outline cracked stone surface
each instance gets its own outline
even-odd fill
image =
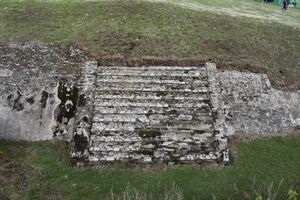
[[[237,134],[269,134],[283,132],[281,133],[288,132],[293,127],[300,126],[300,91],[296,92],[286,92],[272,88],[268,77],[264,74],[257,74],[240,72],[226,71],[219,71],[215,73],[219,83],[220,92],[218,97],[222,103],[227,117],[226,124],[234,128],[233,132]]]
[[[19,43],[0,43],[0,134],[1,138],[6,138],[20,140],[44,140],[53,138],[53,127],[59,126],[55,119],[57,117],[56,110],[61,101],[58,97],[58,92],[59,82],[67,82],[71,85],[80,76],[81,70],[80,64],[84,58],[80,53],[75,54],[76,50],[71,48],[65,49],[50,45]],[[73,56],[70,55],[73,51]]]

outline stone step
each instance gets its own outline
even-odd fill
[[[160,101],[154,100],[134,100],[130,101],[121,99],[111,99],[109,100],[98,100],[94,103],[95,105],[95,109],[106,106],[109,107],[144,107],[153,108],[151,107],[158,108],[205,108],[210,107],[209,103],[190,100],[188,101],[175,100],[169,101],[170,102],[164,100]]]
[[[184,67],[176,66],[144,66],[136,67],[118,66],[100,66],[102,67],[98,67],[98,72],[103,71],[128,71],[143,72],[166,71],[177,71],[182,72],[191,71],[195,71],[206,72],[206,68],[205,67],[189,66]]]
[[[160,131],[162,135],[154,138],[142,138],[138,135],[138,131],[134,132],[119,132],[107,131],[103,131],[99,134],[95,133],[90,136],[90,140],[92,143],[99,142],[97,143],[110,142],[124,143],[141,142],[146,143],[158,141],[176,141],[180,142],[186,141],[184,142],[198,141],[202,141],[203,138],[209,140],[214,140],[214,133],[213,129],[210,129],[205,131],[183,130],[169,131],[171,130],[160,130]],[[128,133],[130,134],[125,134]]]
[[[186,83],[195,81],[208,82],[208,78],[206,75],[194,77],[186,76],[142,76],[134,75],[136,76],[130,75],[121,75],[121,76],[117,74],[113,75],[103,75],[99,74],[98,76],[97,74],[97,80],[105,82],[107,79],[112,80],[126,80],[127,82],[132,81],[138,82],[142,79],[148,82],[153,82],[153,81],[157,82],[160,81],[164,83],[169,82],[169,83],[174,82],[186,82]]]
[[[100,83],[102,84],[97,83],[96,87],[98,88],[94,89],[97,91],[110,90],[110,88],[116,88],[120,90],[134,90],[140,91],[138,90],[147,91],[157,91],[155,90],[161,91],[180,90],[190,92],[196,92],[206,90],[207,92],[208,88],[207,85],[200,84],[202,85],[190,84],[186,85],[186,84],[166,84],[146,83],[125,83],[127,82],[111,83],[107,82],[105,83]]]
[[[150,80],[144,79],[136,79],[138,78],[132,79],[117,79],[105,78],[107,79],[101,78],[103,79],[97,79],[97,85],[100,86],[104,86],[112,84],[126,84],[145,85],[152,85],[156,86],[166,85],[176,87],[195,87],[208,86],[208,82],[206,81],[197,80],[193,81],[188,81],[168,80],[160,80],[154,79]]]
[[[177,123],[181,123],[183,121],[189,121],[194,120],[192,121],[207,122],[212,123],[212,117],[210,116],[201,116],[183,115],[183,114],[172,116],[168,116],[160,114],[156,114],[148,116],[144,115],[130,114],[99,114],[94,116],[93,121],[94,122],[130,122],[134,123],[136,122],[149,123],[153,122],[160,121],[160,123],[165,122]]]
[[[154,97],[154,96],[167,99],[170,98],[176,98],[177,96],[177,99],[185,98],[189,99],[198,98],[198,97],[210,99],[209,95],[209,91],[206,89],[202,91],[198,92],[185,91],[181,90],[181,91],[177,90],[173,90],[161,91],[157,90],[157,89],[152,91],[134,90],[130,89],[132,90],[125,89],[121,90],[118,88],[110,88],[110,90],[104,90],[100,88],[99,87],[96,93],[95,91],[95,97],[105,95],[113,95],[142,96],[150,96]]]
[[[94,153],[96,153],[100,151],[112,151],[119,152],[117,151],[127,152],[138,151],[142,149],[150,149],[148,145],[148,148],[147,145],[143,145],[140,141],[140,143],[137,143],[137,141],[135,146],[131,145],[132,143],[133,142],[115,141],[109,141],[107,140],[103,142],[93,142],[90,146],[89,150],[93,152]],[[158,145],[158,141],[156,141],[156,144],[152,146],[151,144],[151,150],[163,148],[164,147],[174,149],[179,149],[180,147],[181,146],[175,143],[171,144],[173,142],[165,142],[161,141]],[[189,146],[187,147],[191,150],[189,151],[194,151],[201,152],[201,144],[195,145],[190,145],[187,143],[181,141],[181,144],[179,140],[179,142],[182,146]],[[202,140],[204,143],[208,144],[212,142],[212,140],[208,138]],[[170,143],[168,147],[168,144],[164,145],[164,143]],[[205,145],[209,150],[209,145]],[[183,143],[187,145],[183,145],[182,145]]]
[[[159,105],[156,107],[166,107],[166,104],[168,104],[167,108],[168,107],[176,107],[176,105],[180,107],[186,107],[183,105],[187,105],[187,107],[191,107],[191,105],[193,105],[192,107],[197,107],[198,105],[200,109],[204,106],[210,106],[210,101],[205,99],[200,100],[198,99],[174,99],[170,98],[166,99],[162,98],[163,99],[137,99],[117,98],[110,98],[112,99],[106,98],[108,99],[94,98],[96,99],[94,102],[95,106],[110,106],[108,107],[115,106],[122,106],[126,105],[130,106],[134,106],[134,104],[139,105],[151,106],[152,105]],[[141,106],[136,106],[139,107]]]
[[[103,155],[104,151],[103,153],[95,154],[96,155],[91,155],[88,157],[89,161],[94,162],[107,162],[105,163],[112,162],[117,162],[115,161],[122,162],[134,162],[134,161],[138,163],[150,163],[154,160],[145,159],[150,157],[148,156],[150,155],[144,155],[141,157],[140,155],[136,155],[133,153],[112,152],[107,153]],[[187,164],[207,162],[216,162],[220,158],[219,157],[215,150],[212,150],[208,155],[207,152],[201,152],[186,154],[181,156],[177,154],[178,158],[178,159],[175,160],[178,162]],[[167,162],[169,160],[163,157],[162,158],[162,159],[166,159]],[[159,159],[160,163],[161,159]]]
[[[137,68],[127,69],[106,69],[100,68],[102,69],[98,70],[97,76],[99,77],[104,76],[127,76],[146,77],[160,77],[164,76],[171,77],[197,77],[206,76],[206,71],[202,70],[145,70]]]
[[[147,114],[145,115],[158,114],[172,115],[181,114],[189,114],[194,113],[198,115],[199,116],[211,116],[212,114],[211,110],[209,107],[197,108],[176,108],[178,109],[170,108],[165,108],[135,107],[131,107],[129,110],[128,107],[113,107],[101,106],[97,106],[94,111],[94,115],[103,114]]]
[[[166,140],[162,139],[151,138],[146,142],[141,140],[146,140],[141,138],[137,139],[128,137],[108,136],[98,136],[98,138],[94,138],[90,144],[90,151],[95,153],[103,151],[107,152],[111,151],[118,152],[120,151],[125,152],[130,152],[139,151],[144,149],[161,150],[165,150],[163,148],[173,149],[179,151],[183,149],[186,150],[187,148],[190,153],[195,152],[200,152],[210,150],[214,150],[211,144],[215,140],[211,137],[202,137],[201,140],[196,140],[198,139],[193,137],[181,139],[179,140],[175,138],[172,139],[170,138]],[[149,143],[150,139],[154,144]]]
[[[196,94],[184,95],[186,96],[181,95],[169,94],[165,94],[161,96],[158,94],[145,92],[144,94],[143,92],[137,93],[131,93],[117,94],[119,93],[114,94],[110,94],[106,92],[102,92],[102,93],[99,94],[99,92],[95,97],[95,99],[119,99],[138,100],[187,100],[204,101],[208,101],[210,100],[207,94],[200,95]]]
[[[96,95],[99,93],[107,92],[110,93],[114,93],[127,92],[125,93],[132,92],[145,92],[158,93],[158,94],[162,93],[166,94],[169,93],[174,94],[179,93],[189,93],[202,94],[206,94],[209,92],[208,88],[204,87],[205,88],[190,90],[192,89],[171,89],[145,88],[129,88],[111,87],[98,87],[94,90],[96,90]]]
[[[92,124],[92,130],[91,130],[93,134],[100,134],[106,132],[118,132],[126,134],[127,133],[135,133],[140,131],[138,130],[143,130],[148,128],[152,128],[156,129],[158,128],[161,130],[169,130],[173,131],[182,130],[205,131],[211,131],[214,125],[210,124],[202,124],[198,122],[190,122],[186,123],[182,122],[179,124],[163,123],[155,125],[146,124],[140,123],[140,124],[129,122],[123,123],[125,122],[96,122]]]
[[[143,146],[135,146],[123,144],[118,144],[118,147],[112,145],[115,143],[109,143],[107,144],[96,144],[90,147],[89,149],[93,154],[97,154],[101,152],[120,152],[125,153],[139,151],[137,152],[141,152],[141,150],[144,150],[148,148],[143,148]],[[156,149],[158,149],[158,151],[170,151],[170,150],[173,152],[178,151],[179,147],[174,146],[174,148],[172,148],[161,146],[156,146],[158,147],[153,147],[152,151]],[[208,151],[210,151],[209,152],[214,150],[213,148],[209,148],[203,151],[201,151],[201,147],[200,145],[198,146],[190,146],[187,148],[192,148],[191,152],[200,153],[204,153]],[[193,149],[196,149],[196,151],[194,150]]]
[[[105,83],[135,83],[140,84],[138,83],[157,84],[166,84],[183,85],[187,85],[191,84],[198,85],[207,85],[208,83],[204,76],[203,79],[164,79],[152,77],[133,77],[115,76],[101,77],[102,76],[98,77],[97,82],[98,84]]]
[[[179,130],[178,131],[175,135],[169,136],[165,134],[165,135],[160,136],[153,138],[143,138],[137,135],[137,134],[132,136],[124,135],[120,135],[120,133],[117,133],[111,132],[111,135],[104,136],[102,135],[92,134],[90,137],[90,144],[91,146],[97,144],[103,144],[103,143],[107,144],[112,143],[110,144],[119,143],[123,144],[137,143],[146,144],[150,142],[156,141],[157,142],[166,142],[170,141],[177,142],[183,142],[188,143],[200,141],[212,141],[214,140],[214,136],[212,131],[199,134],[196,133],[191,136],[187,135],[187,133],[183,131]]]
[[[150,71],[159,70],[175,70],[182,71],[191,70],[206,71],[206,68],[202,66],[143,66],[137,67],[119,66],[101,66],[97,69],[104,70],[140,70],[147,71],[152,70]]]

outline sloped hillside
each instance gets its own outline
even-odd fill
[[[206,1],[202,0],[184,1],[98,1],[12,1],[2,0],[0,4],[0,41],[30,41],[62,43],[75,43],[84,48],[96,56],[115,55],[129,57],[154,56],[165,57],[199,57],[219,62],[230,61],[236,63],[241,63],[252,66],[268,68],[279,79],[293,83],[298,82],[300,71],[300,46],[299,9],[290,9],[288,13],[281,12],[280,7],[261,3],[250,0],[236,1],[229,0],[223,1]]]

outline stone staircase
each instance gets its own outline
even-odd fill
[[[91,122],[91,127],[89,141],[89,161],[94,162],[106,162],[117,161],[139,163],[159,163],[163,162],[172,163],[199,162],[215,161],[220,160],[221,154],[217,151],[216,147],[213,112],[212,112],[207,72],[205,67],[173,67],[165,66],[131,67],[104,67],[102,66],[97,68],[95,82],[92,91],[94,96],[93,111]]]

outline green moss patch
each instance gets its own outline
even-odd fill
[[[163,134],[158,130],[142,130],[138,132],[138,135],[143,138],[149,138],[159,136]]]

